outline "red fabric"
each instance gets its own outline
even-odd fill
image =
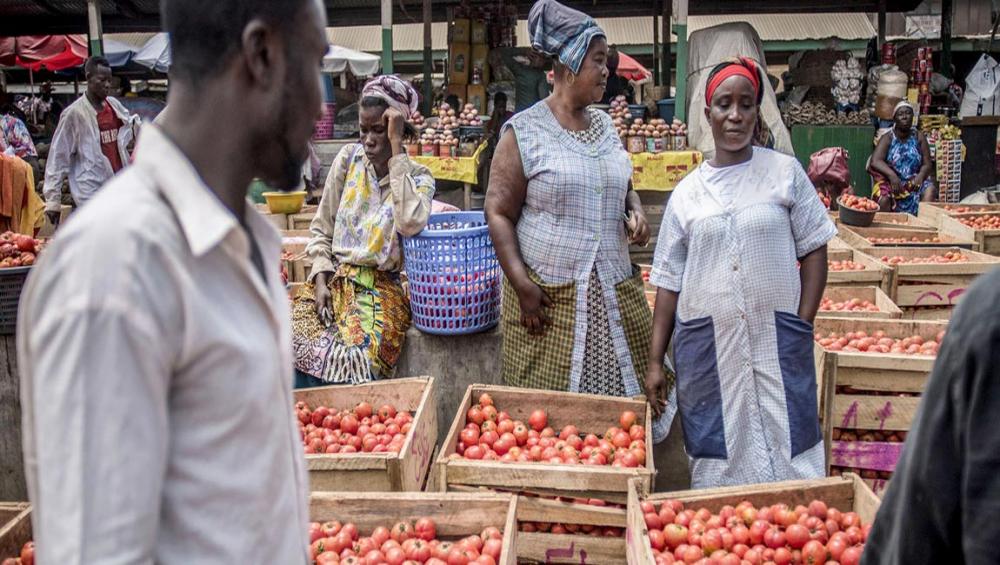
[[[619,64],[616,73],[619,76],[634,81],[641,81],[649,78],[652,76],[649,70],[648,70],[636,60],[625,53],[619,52]]]
[[[76,67],[84,63],[88,55],[88,51],[85,36],[79,35],[52,35],[50,36],[25,36],[4,38],[0,39],[0,65],[9,66],[15,65],[37,71],[44,67],[51,71],[56,71]]]
[[[759,96],[761,86],[756,64],[751,60],[747,58],[740,58],[738,63],[734,62],[724,68],[712,77],[706,87],[706,104],[710,104],[715,91],[725,80],[734,76],[742,76],[748,79],[754,87],[755,95]]]
[[[113,170],[116,174],[123,166],[120,153],[118,147],[118,140],[119,128],[124,124],[117,116],[109,103],[105,102],[104,107],[98,114],[97,117],[100,134],[101,148],[102,152],[111,164]]]

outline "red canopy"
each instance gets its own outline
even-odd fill
[[[88,51],[85,36],[81,35],[56,35],[52,36],[27,36],[0,38],[0,65],[11,66],[15,65],[35,71],[45,68],[51,71],[57,71],[79,66],[85,62],[88,56]]]
[[[630,56],[623,52],[619,52],[619,65],[617,69],[617,75],[626,79],[638,82],[650,78],[652,73]]]

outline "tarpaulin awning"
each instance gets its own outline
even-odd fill
[[[339,74],[349,67],[354,76],[365,77],[375,75],[379,69],[381,57],[335,45],[330,45],[326,54],[323,59],[323,71],[334,74]]]
[[[35,71],[44,68],[51,71],[58,71],[82,65],[86,60],[88,53],[85,36],[79,35],[46,35],[44,36],[25,36],[0,38],[0,65],[11,66],[18,66]]]
[[[109,38],[105,38],[103,42],[104,50],[104,56],[109,62],[111,67],[117,68],[126,66],[132,59],[138,50],[132,45]]]
[[[648,70],[632,57],[623,52],[619,52],[619,63],[616,74],[621,77],[629,80],[639,82],[650,79],[652,76],[649,70]]]
[[[166,73],[171,65],[171,55],[169,37],[167,33],[162,32],[156,34],[145,43],[138,51],[133,58],[134,62],[158,72]]]

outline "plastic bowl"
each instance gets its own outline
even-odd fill
[[[838,201],[839,217],[841,222],[847,225],[857,227],[870,227],[874,221],[877,211],[867,212],[854,209],[847,207]]]
[[[262,195],[265,199],[272,214],[296,214],[300,212],[304,204],[306,195],[306,191],[298,191],[294,192],[264,192]]]

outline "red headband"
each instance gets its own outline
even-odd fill
[[[760,98],[760,82],[756,64],[750,59],[741,56],[738,62],[731,63],[723,68],[713,76],[710,79],[706,87],[706,104],[711,105],[711,100],[717,88],[727,79],[734,76],[742,76],[748,79],[751,83],[754,89],[756,98]]]

